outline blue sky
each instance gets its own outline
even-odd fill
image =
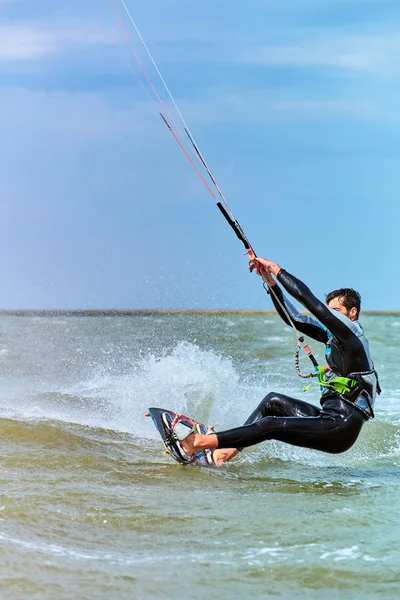
[[[256,0],[247,1],[125,0],[229,203],[258,254],[273,259],[306,282],[320,296],[338,286],[354,286],[361,291],[366,309],[400,309],[398,267],[400,156],[400,3],[396,0]],[[160,119],[158,105],[145,94],[137,78],[141,73],[114,15],[109,0],[0,0],[0,174],[2,203],[0,241],[3,263],[0,308],[269,308],[258,277],[249,275],[242,246],[223,220],[212,199]],[[130,36],[159,91],[164,92],[131,25]],[[123,15],[121,0],[113,0]]]

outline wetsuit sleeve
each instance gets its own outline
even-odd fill
[[[328,339],[328,334],[326,328],[320,323],[312,317],[300,313],[295,307],[284,295],[281,289],[277,284],[269,288],[269,291],[272,301],[277,312],[282,319],[287,325],[292,326],[287,315],[288,314],[298,330],[302,333],[320,342],[326,343]]]
[[[311,290],[301,281],[283,269],[281,269],[278,274],[277,278],[288,293],[299,302],[317,318],[321,325],[326,327],[340,342],[345,343],[354,338],[354,334],[348,326],[333,314],[327,306],[312,294]]]

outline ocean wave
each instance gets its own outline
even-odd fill
[[[52,390],[48,381],[44,381],[43,389],[21,388],[8,397],[4,389],[1,414],[8,418],[73,423],[96,430],[111,430],[143,440],[158,440],[158,435],[149,419],[142,417],[149,406],[158,406],[186,414],[220,430],[241,425],[267,392],[274,389],[299,398],[298,379],[291,375],[281,376],[280,360],[268,359],[265,369],[257,369],[254,373],[240,369],[231,356],[223,356],[212,349],[200,348],[197,344],[181,341],[170,348],[140,354],[127,369],[126,356],[122,359],[121,369],[115,362],[111,371],[108,360],[91,365],[86,377],[67,384],[57,383]],[[343,456],[331,456],[311,450],[297,448],[272,440],[241,454],[249,464],[267,460],[293,461],[310,465],[354,464],[358,461],[364,462],[381,457],[399,457],[399,430],[396,419],[400,415],[398,398],[393,394],[388,402],[377,399],[377,419],[365,425],[356,445]],[[318,404],[318,390],[307,394],[307,400]]]

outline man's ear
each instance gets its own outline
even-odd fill
[[[356,307],[352,307],[349,311],[348,313],[349,319],[353,321],[357,320],[357,309]]]

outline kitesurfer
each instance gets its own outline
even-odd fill
[[[278,440],[292,445],[314,449],[330,453],[340,453],[349,449],[355,442],[364,423],[374,416],[373,409],[376,392],[380,392],[377,376],[370,354],[368,340],[358,319],[361,305],[361,298],[357,291],[347,288],[335,290],[326,296],[326,304],[317,299],[304,283],[283,269],[277,264],[262,258],[254,258],[249,265],[250,272],[254,269],[261,275],[268,286],[277,312],[287,324],[294,323],[297,330],[326,345],[325,353],[328,367],[319,367],[319,381],[322,391],[319,407],[277,392],[270,392],[249,417],[243,426],[217,433],[211,432],[206,435],[193,433],[179,422],[179,414],[173,422],[174,432],[184,452],[189,456],[202,449],[212,449],[215,463],[225,462],[234,456],[238,450],[268,440]],[[284,289],[310,312],[312,316],[301,314],[285,297],[277,281],[281,284]]]

